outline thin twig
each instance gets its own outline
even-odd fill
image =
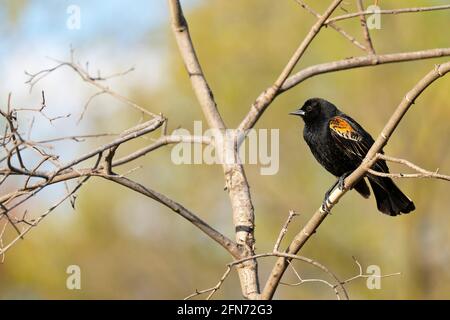
[[[270,252],[266,253],[258,254],[240,259],[234,261],[227,264],[227,268],[224,274],[216,286],[203,290],[198,290],[184,299],[189,299],[198,295],[206,293],[211,292],[211,295],[207,298],[209,298],[220,288],[227,277],[232,267],[238,266],[247,261],[261,259],[259,258],[274,257],[282,257],[300,261],[310,264],[319,269],[323,271],[327,274],[334,280],[335,284],[330,286],[336,291],[338,287],[343,293],[343,299],[348,300],[348,294],[340,279],[332,272],[326,267],[322,264],[310,258],[281,252]],[[337,292],[337,296],[341,299],[340,295]]]
[[[209,293],[209,294],[206,299],[206,300],[210,300],[215,293],[219,290],[226,279],[230,273],[232,267],[228,265],[223,275],[220,279],[219,281],[214,287],[202,290],[197,290],[192,294],[183,299],[188,300],[199,295],[206,294],[204,293]]]
[[[26,81],[30,86],[31,91],[35,85],[44,78],[55,71],[63,67],[68,67],[74,70],[80,77],[84,81],[90,84],[99,89],[99,92],[106,93],[118,100],[132,107],[149,116],[153,117],[157,117],[157,114],[153,113],[137,104],[132,101],[124,96],[114,91],[107,86],[98,82],[109,79],[112,77],[123,75],[134,70],[132,68],[124,72],[115,74],[109,77],[104,77],[98,76],[94,77],[90,75],[88,70],[84,68],[77,64],[72,60],[68,62],[66,61],[62,61],[55,59],[51,59],[58,63],[56,66],[33,73],[25,72],[25,74],[30,78]],[[92,99],[92,96],[85,106],[85,109]]]
[[[334,285],[328,281],[323,279],[315,278],[313,278],[303,279],[295,268],[292,262],[293,261],[288,261],[289,265],[298,279],[299,279],[299,281],[295,283],[291,283],[281,282],[279,283],[288,286],[299,286],[305,283],[315,282],[322,283],[328,286],[333,289],[338,300],[342,299],[336,285]]]
[[[352,257],[358,268],[359,273],[355,276],[349,278],[341,282],[342,285],[346,284],[359,278],[383,278],[390,277],[400,275],[402,274],[400,272],[383,275],[365,274],[363,271],[363,269],[361,263],[354,257]]]
[[[360,14],[360,21],[364,36],[368,53],[373,55],[376,54],[374,49],[369,30],[367,26],[366,17],[362,14],[361,16]],[[363,2],[362,0],[357,0],[357,6],[359,11],[362,12],[364,11],[364,7]],[[329,25],[333,25],[333,23]]]
[[[281,242],[283,239],[288,230],[288,227],[294,217],[298,215],[294,210],[290,210],[289,213],[289,215],[280,232],[273,249],[274,252],[278,252]]]
[[[366,47],[359,42],[342,28],[333,23],[330,23],[329,26],[333,29],[335,30],[343,36],[353,44],[360,49],[364,51],[367,51]],[[319,14],[313,9],[301,0],[295,0],[299,5],[317,18],[320,18],[320,14]]]
[[[387,10],[382,10],[376,11],[377,14],[395,14],[410,13],[425,12],[439,10],[443,10],[450,9],[450,5],[441,5],[439,6],[423,7],[411,8],[407,8]],[[349,19],[363,15],[373,15],[375,12],[371,11],[360,11],[362,12],[351,13],[339,16],[326,20],[324,24],[328,24],[343,20]]]
[[[376,156],[377,159],[381,159],[383,160],[397,163],[402,164],[418,172],[419,173],[387,173],[376,171],[372,169],[368,169],[368,173],[374,175],[383,177],[398,178],[432,178],[450,181],[450,176],[441,174],[438,173],[439,169],[433,172],[422,168],[407,160],[388,156],[378,153]]]

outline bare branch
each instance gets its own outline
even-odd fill
[[[285,81],[288,77],[310,44],[319,32],[322,27],[325,20],[333,13],[336,8],[343,0],[334,0],[324,13],[311,28],[309,32],[306,36],[289,61],[269,91],[277,91],[283,85]]]
[[[228,265],[225,272],[219,281],[214,287],[207,289],[201,290],[197,290],[192,294],[183,299],[188,300],[199,295],[206,294],[204,293],[209,293],[208,298],[207,296],[206,300],[210,300],[215,293],[219,290],[231,271],[232,267]]]
[[[261,259],[259,258],[274,257],[282,257],[300,261],[310,264],[315,267],[320,269],[328,275],[334,280],[335,284],[329,286],[334,289],[339,299],[341,299],[339,292],[338,293],[337,288],[339,288],[343,294],[343,298],[348,301],[348,295],[346,290],[343,285],[343,281],[339,280],[335,274],[322,264],[312,259],[306,257],[279,252],[270,252],[266,253],[258,254],[237,260],[227,264],[227,268],[224,274],[216,286],[203,290],[198,290],[184,299],[186,300],[199,295],[204,294],[209,292],[210,294],[207,299],[208,301],[215,292],[219,290],[225,280],[230,272],[232,267],[238,266],[247,261]]]
[[[329,275],[335,280],[336,284],[344,294],[346,299],[348,299],[348,295],[345,288],[341,283],[337,276],[326,267],[318,262],[312,259],[297,255],[289,253],[275,252],[268,253],[258,254],[252,257],[248,257],[240,260],[235,261],[230,265],[235,265],[243,262],[249,259],[256,259],[266,257],[278,257],[284,261],[299,260],[310,264],[322,270]],[[264,292],[263,290],[261,298],[265,299]]]
[[[281,230],[279,235],[277,239],[273,250],[273,251],[278,253],[281,242],[283,239],[288,230],[288,227],[294,217],[298,215],[295,211],[291,210],[289,211],[289,215]]]
[[[307,79],[320,74],[356,68],[374,66],[384,64],[410,61],[450,56],[450,48],[439,48],[435,49],[390,54],[376,55],[370,55],[350,58],[316,65],[308,67],[294,74],[288,78],[280,90],[280,93],[290,89]]]
[[[103,91],[99,91],[90,96],[86,102],[80,115],[77,121],[77,123],[80,123],[82,121],[85,114],[91,102],[97,97],[106,93],[108,92],[101,90]]]
[[[375,52],[370,35],[369,29],[368,29],[365,16],[363,14],[361,15],[360,16],[360,20],[361,26],[363,30],[364,36],[366,43],[368,53],[373,55],[376,53]],[[364,8],[362,0],[356,0],[358,9],[360,12],[364,11]]]
[[[400,272],[383,275],[365,274],[363,271],[363,269],[361,263],[354,257],[352,257],[356,264],[358,268],[359,273],[355,276],[349,278],[341,282],[342,285],[346,284],[357,279],[362,278],[383,278],[395,276],[400,275],[402,274]]]
[[[376,12],[378,14],[394,14],[411,13],[424,12],[450,9],[450,5],[441,5],[439,6],[424,7],[408,8],[399,9],[385,10],[380,10]],[[360,11],[362,12],[351,13],[343,15],[328,19],[324,24],[328,24],[347,19],[364,15],[364,16],[369,15],[373,15],[374,13],[373,11]]]
[[[397,178],[432,178],[450,181],[450,176],[441,174],[438,173],[439,169],[433,172],[424,169],[418,166],[407,160],[403,159],[396,158],[388,156],[378,153],[376,156],[377,159],[381,159],[383,160],[397,163],[402,164],[418,172],[419,173],[410,173],[412,174],[404,173],[385,173],[376,171],[370,168],[367,172],[373,175],[384,177]]]
[[[152,144],[127,156],[120,159],[112,163],[113,167],[121,165],[125,163],[128,163],[145,155],[148,153],[153,151],[163,146],[170,144],[180,143],[181,142],[192,143],[211,144],[211,138],[204,136],[195,136],[172,135],[168,136],[162,136]]]
[[[60,168],[58,172],[60,172],[66,169],[73,167],[74,165],[84,161],[94,156],[99,153],[116,146],[146,134],[155,130],[161,126],[165,120],[165,119],[159,116],[126,131],[122,133],[120,137],[112,142],[106,145],[100,147],[64,165]]]
[[[98,89],[99,93],[95,95],[90,97],[84,107],[86,109],[90,102],[97,96],[101,93],[105,93],[126,104],[132,107],[149,116],[154,117],[159,116],[155,114],[137,104],[133,102],[129,99],[112,90],[107,86],[99,82],[112,78],[110,77],[123,76],[134,69],[132,68],[124,72],[118,73],[108,77],[104,77],[98,76],[94,77],[90,75],[88,70],[73,62],[73,56],[71,62],[69,62],[52,59],[58,63],[57,65],[51,68],[47,69],[34,73],[24,72],[29,78],[27,82],[30,86],[30,90],[41,80],[53,72],[63,67],[68,67],[74,70],[80,77],[83,81],[88,83],[92,85]],[[85,111],[84,109],[80,117],[80,121]]]
[[[331,283],[323,279],[315,278],[303,279],[294,267],[291,261],[288,261],[289,265],[292,269],[294,273],[299,280],[298,282],[294,283],[288,283],[280,282],[280,284],[291,286],[299,286],[306,283],[314,282],[323,283],[328,286],[334,289],[336,295],[339,301],[341,298],[337,289],[338,286]],[[360,278],[385,278],[400,275],[400,272],[383,275],[367,274],[364,273],[361,263],[354,257],[352,257],[358,268],[358,274],[340,282],[342,286]]]
[[[366,47],[359,42],[352,36],[349,34],[342,28],[333,23],[330,23],[329,26],[335,30],[343,36],[357,47],[362,50],[365,51],[367,50]],[[295,0],[299,5],[317,18],[320,18],[320,14],[319,14],[309,6],[307,4],[300,0]]]
[[[65,196],[60,200],[53,205],[36,219],[31,222],[27,222],[24,217],[21,222],[26,222],[27,226],[24,230],[20,232],[19,236],[12,240],[8,245],[4,246],[0,249],[0,256],[4,255],[19,239],[23,239],[23,237],[42,221],[46,217],[55,209],[60,205],[67,199],[70,199],[75,193],[91,176],[87,176],[80,182]],[[94,166],[94,170],[100,162],[101,156],[99,156],[97,161]]]
[[[322,283],[333,289],[338,300],[342,299],[336,285],[334,285],[328,281],[324,279],[316,278],[311,278],[305,279],[301,277],[299,273],[295,268],[292,262],[293,261],[288,261],[289,265],[298,279],[299,281],[295,283],[290,283],[280,282],[280,284],[288,286],[299,286],[306,283],[316,282],[317,283]]]

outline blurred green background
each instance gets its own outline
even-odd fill
[[[180,299],[195,291],[215,285],[231,258],[218,246],[180,217],[155,202],[106,181],[91,179],[78,194],[75,212],[68,203],[60,207],[6,254],[4,263],[0,264],[0,298],[67,299]],[[100,97],[91,104],[81,125],[74,124],[86,100],[95,91],[68,70],[62,70],[42,81],[30,95],[23,70],[37,71],[53,64],[45,56],[67,59],[70,43],[76,50],[77,59],[90,62],[90,69],[113,73],[135,65],[136,71],[111,83],[113,88],[154,112],[163,112],[169,119],[169,129],[193,127],[193,121],[203,119],[171,34],[166,1],[98,1],[94,4],[78,0],[81,11],[81,30],[67,30],[66,25],[68,1],[3,1],[0,51],[2,76],[0,101],[2,109],[10,90],[16,104],[30,105],[40,103],[40,90],[45,89],[50,113],[55,115],[70,111],[73,116],[52,125],[42,120],[32,137],[55,137],[72,133],[118,132],[137,123],[140,115],[109,97]],[[409,215],[392,218],[378,212],[373,198],[366,200],[350,191],[300,253],[323,263],[343,279],[356,275],[358,270],[351,256],[357,257],[364,266],[379,265],[383,274],[401,272],[400,276],[381,279],[381,290],[368,290],[365,279],[358,279],[347,286],[352,299],[450,299],[450,218],[447,199],[450,185],[442,180],[403,180],[396,182],[415,202],[417,210]],[[437,63],[444,62],[449,58],[435,59],[351,70],[318,76],[308,80],[278,98],[259,121],[257,127],[280,129],[280,171],[275,175],[261,176],[258,165],[246,165],[255,208],[257,252],[270,251],[290,208],[301,214],[291,226],[286,239],[291,239],[321,203],[324,193],[335,180],[315,162],[301,136],[302,123],[287,114],[310,97],[318,96],[328,99],[359,121],[375,137],[406,92]],[[260,92],[273,82],[315,20],[294,1],[249,0],[245,1],[186,1],[186,14],[199,57],[226,123],[232,128],[238,124]],[[233,232],[229,201],[225,190],[222,169],[219,165],[173,165],[170,160],[171,147],[166,147],[122,168],[121,173],[141,165],[141,169],[131,174],[132,178],[175,199],[231,237]],[[450,174],[449,116],[450,80],[448,76],[433,84],[417,101],[400,125],[384,151],[389,155],[408,159],[428,169]],[[382,16],[381,29],[371,31],[377,53],[402,52],[449,46],[450,10],[425,13]],[[333,30],[323,29],[300,62],[298,68],[364,54]],[[322,284],[311,283],[296,287],[280,286],[277,299],[335,299],[333,291]],[[21,209],[39,214],[55,202],[62,189],[55,188]],[[71,142],[57,146],[68,159],[109,139],[98,139],[79,144]],[[66,267],[79,264],[82,274],[82,290],[66,290]],[[241,298],[237,275],[233,272],[215,298]],[[449,1],[383,1],[378,2],[383,9],[444,4]],[[338,23],[362,42],[362,33],[358,18]],[[270,257],[260,261],[260,276],[263,284],[274,262]],[[298,263],[296,268],[305,277],[325,277],[320,272]],[[119,150],[119,156],[148,144],[149,140],[141,139]],[[307,2],[319,12],[323,12],[329,1]],[[337,14],[356,10],[354,1],[347,1]],[[391,172],[408,170],[391,164]],[[14,186],[0,185],[1,194]],[[296,281],[289,271],[284,281]]]

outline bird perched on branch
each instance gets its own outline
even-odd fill
[[[373,138],[353,119],[339,110],[335,105],[323,99],[313,98],[306,101],[300,109],[289,114],[299,116],[304,120],[305,125],[303,133],[303,137],[317,161],[328,171],[339,178],[335,185],[326,193],[324,201],[328,200],[329,193],[338,185],[342,190],[345,178],[359,166],[374,142]],[[367,177],[372,188],[377,204],[378,210],[391,216],[412,212],[415,208],[414,203],[399,189],[389,177],[374,176],[368,172]],[[370,189],[363,178],[352,187],[367,199],[370,195]],[[380,159],[373,165],[372,169],[385,173],[390,173],[385,161]],[[326,202],[323,203],[326,209]]]

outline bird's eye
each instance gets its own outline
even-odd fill
[[[312,107],[313,106],[309,105],[306,107],[306,111],[308,112],[312,111]]]

